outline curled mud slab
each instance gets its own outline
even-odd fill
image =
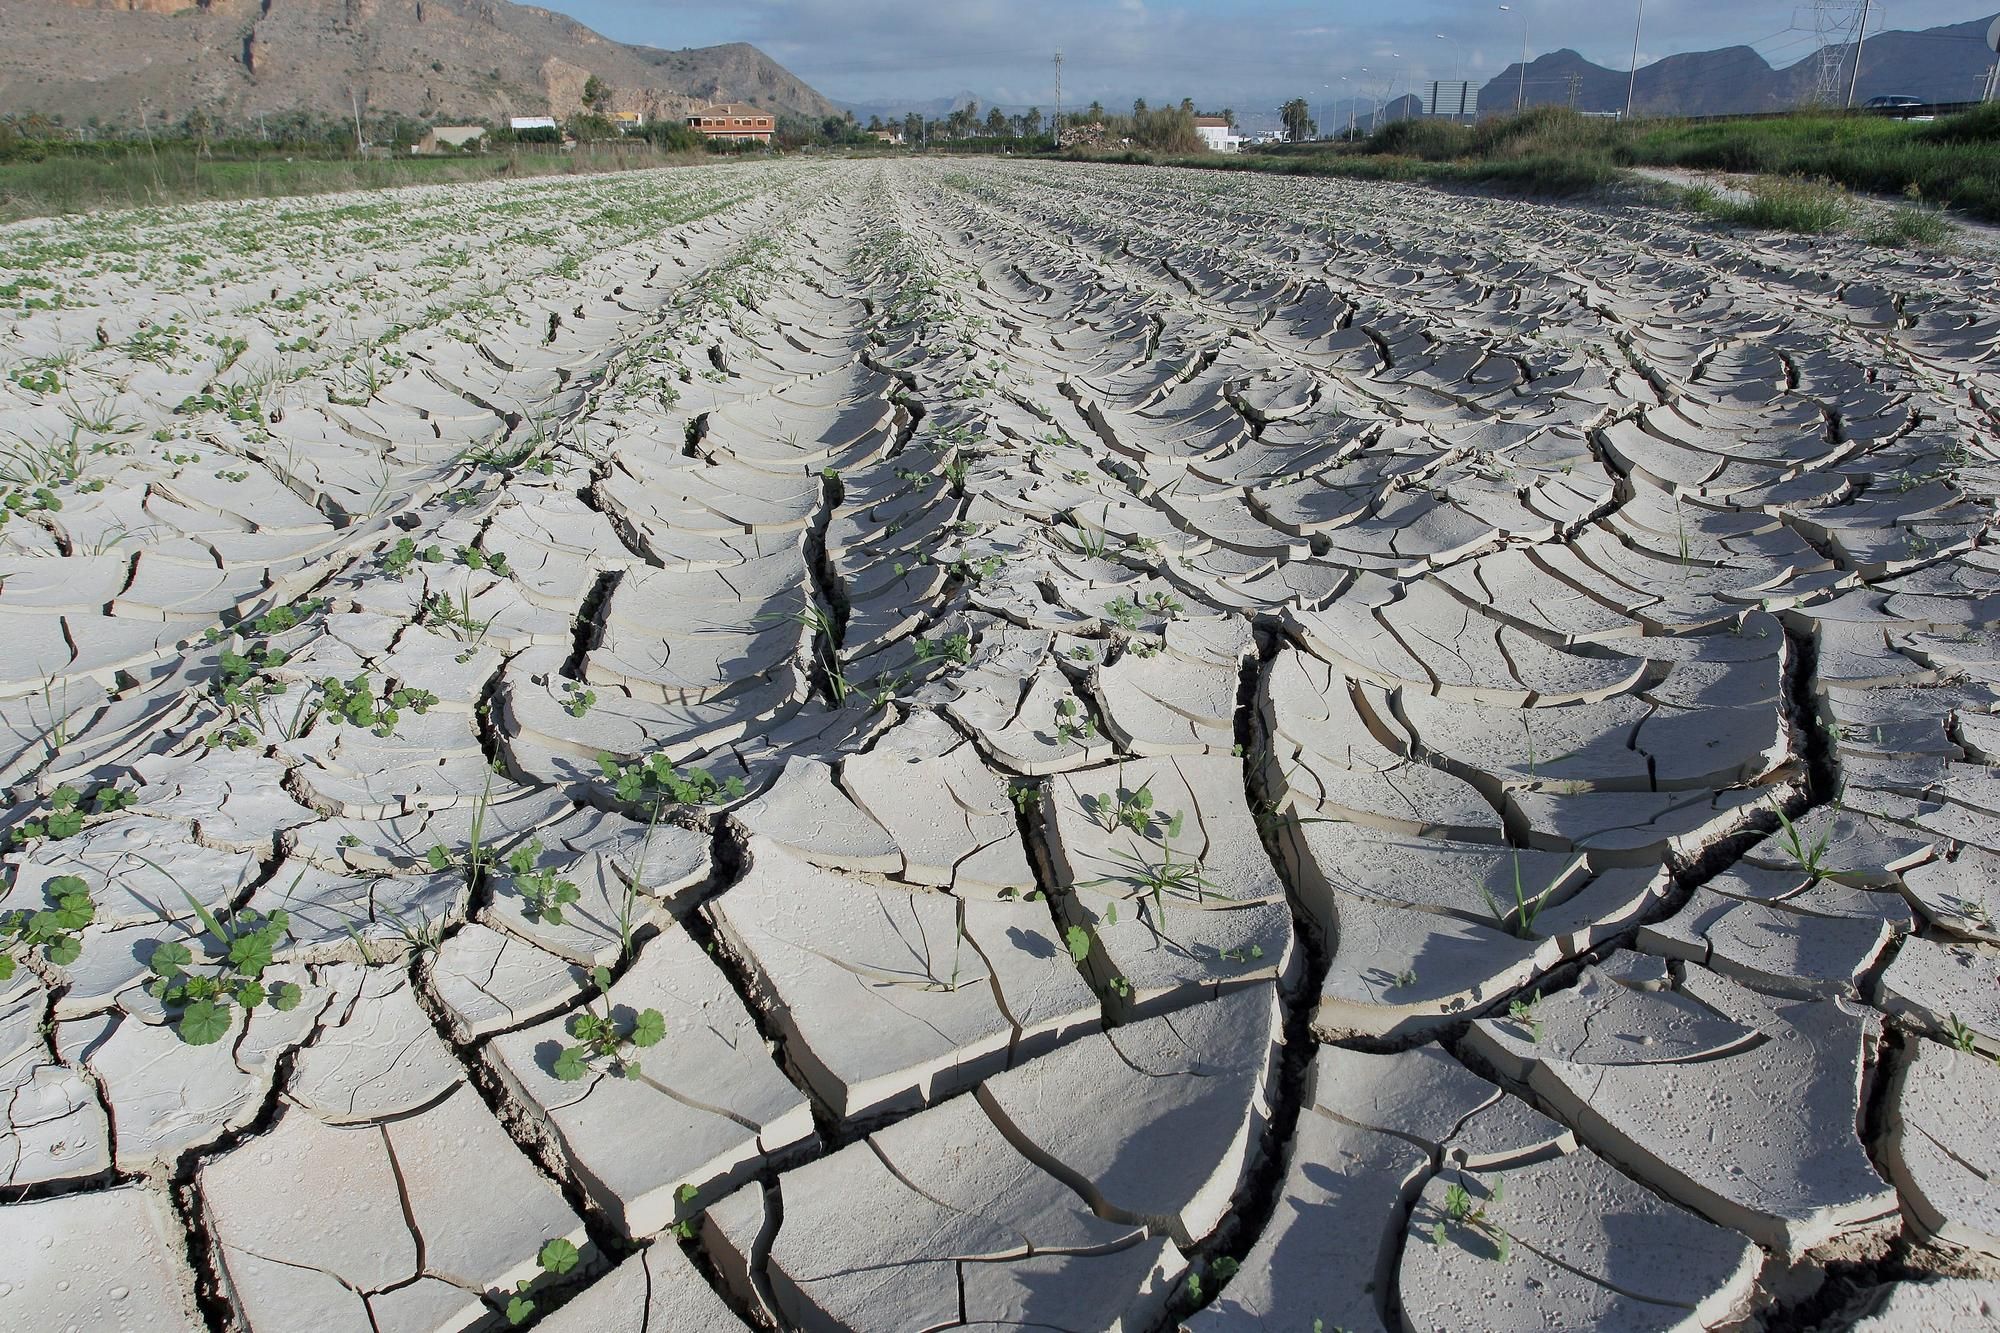
[[[0,229],[6,521],[0,528],[0,740],[10,972],[0,986],[1,1303],[21,1325],[422,1331],[536,1321],[549,1328],[1323,1330],[1973,1327],[1995,1310],[2000,1024],[2000,563],[1986,539],[2000,476],[2000,283],[1978,265],[1703,232],[1644,208],[1594,211],[1371,185],[1041,163],[784,163],[136,213]]]

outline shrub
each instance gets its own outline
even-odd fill
[[[1391,122],[1377,129],[1366,141],[1365,151],[1374,155],[1394,155],[1420,158],[1429,161],[1443,161],[1460,156],[1467,151],[1471,138],[1464,128],[1448,121],[1430,118],[1410,118]]]
[[[1753,181],[1748,187],[1752,197],[1746,201],[1726,200],[1714,191],[1703,188],[1689,191],[1684,199],[1693,209],[1733,225],[1815,234],[1838,230],[1850,221],[1853,209],[1845,192],[1830,183],[1794,178]]]
[[[1566,106],[1533,107],[1515,116],[1494,117],[1480,123],[1471,134],[1470,152],[1477,157],[1505,157],[1526,158],[1608,153],[1625,131],[1620,123],[1602,118],[1587,117]]]
[[[1954,228],[1940,210],[1914,205],[1898,207],[1888,214],[1874,218],[1863,231],[1863,237],[1870,244],[1894,248],[1910,246],[1935,249],[1949,248],[1954,239]]]
[[[1994,102],[1917,127],[1911,137],[1924,142],[1940,144],[2000,144],[2000,102]]]

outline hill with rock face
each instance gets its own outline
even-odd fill
[[[732,100],[815,118],[839,113],[833,103],[747,43],[675,50],[617,43],[558,13],[499,0],[175,0],[0,0],[0,113],[59,115],[72,124],[94,117],[109,125],[169,124],[199,110],[221,125],[295,111],[345,116],[355,101],[368,113],[393,112],[426,119],[490,121],[510,115],[568,115],[579,109],[582,87],[593,73],[612,88],[612,107],[661,118],[713,101]]]
[[[1674,55],[1638,68],[1637,75],[1596,65],[1569,48],[1538,56],[1523,70],[1517,61],[1480,89],[1480,105],[1484,111],[1510,110],[1523,95],[1527,105],[1572,104],[1584,111],[1623,111],[1630,90],[1636,112],[1658,115],[1715,115],[1786,110],[1809,103],[1815,88],[1818,51],[1786,67],[1773,67],[1754,48],[1740,46]],[[1983,41],[1992,17],[1925,30],[1872,33],[1865,43],[1855,95],[1857,102],[1877,95],[1908,95],[1941,102],[1976,100],[1994,56]],[[1842,46],[1841,97],[1844,102],[1853,55]]]

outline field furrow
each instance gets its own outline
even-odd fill
[[[1985,876],[2000,859],[1993,504],[2000,453],[2000,283],[1976,266],[1716,233],[1640,207],[1574,209],[1380,184],[975,160],[764,164],[172,210],[1,229],[0,773],[10,790],[0,964],[7,1301],[37,1321],[254,1329],[671,1328],[1187,1330],[1805,1326],[1838,1308],[1853,1274],[2000,1273],[1983,1122],[2000,1093],[2000,946]]]

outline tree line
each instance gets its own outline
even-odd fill
[[[980,141],[1036,147],[1052,147],[1059,130],[1063,144],[1128,143],[1151,150],[1184,153],[1199,152],[1203,146],[1196,130],[1196,116],[1214,114],[1234,119],[1231,108],[1213,113],[1199,112],[1191,98],[1154,108],[1144,98],[1136,99],[1129,114],[1108,111],[1098,100],[1081,109],[1063,111],[1060,124],[1036,107],[1010,116],[994,106],[982,116],[976,102],[955,109],[944,117],[928,118],[911,111],[900,122],[905,142],[913,146],[946,142],[957,144]],[[886,129],[879,117],[871,117],[870,130]]]

